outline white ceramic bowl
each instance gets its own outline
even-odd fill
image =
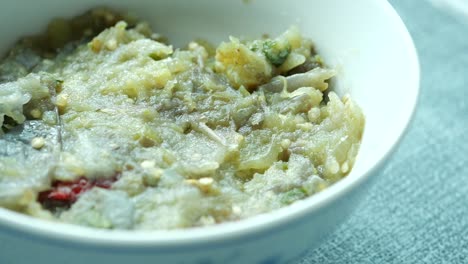
[[[315,40],[319,51],[328,63],[340,70],[335,82],[335,90],[349,92],[362,108],[367,120],[363,141],[356,165],[350,175],[330,188],[310,198],[279,210],[238,222],[191,230],[145,232],[97,230],[34,219],[0,208],[0,263],[65,263],[69,264],[94,263],[127,264],[132,263],[283,263],[298,256],[320,243],[356,206],[357,202],[365,191],[365,183],[380,170],[398,144],[408,125],[416,105],[419,86],[419,69],[417,55],[411,38],[399,17],[385,0],[324,0],[255,0],[245,3],[241,0],[205,0],[189,1],[137,0],[133,1],[89,0],[74,1],[46,0],[37,1],[17,0],[2,2],[0,12],[2,27],[0,42],[0,52],[4,52],[19,36],[40,31],[51,17],[75,15],[97,5],[107,5],[124,10],[130,10],[152,23],[155,29],[180,44],[199,36],[219,43],[230,35],[258,36],[264,33],[276,34],[285,30],[292,24],[297,24],[305,35]]]

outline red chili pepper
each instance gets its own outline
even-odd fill
[[[60,208],[66,209],[70,207],[82,194],[91,189],[95,187],[107,189],[111,188],[113,183],[119,178],[117,173],[113,178],[100,179],[96,179],[90,180],[84,177],[80,177],[80,178],[74,181],[69,182],[61,181],[54,181],[52,184],[52,189],[44,191],[39,193],[38,198],[38,202],[41,203],[44,208],[53,211],[55,211]]]

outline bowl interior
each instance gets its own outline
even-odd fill
[[[50,19],[57,16],[68,17],[78,14],[92,7],[105,5],[123,10],[128,10],[151,23],[155,31],[169,37],[170,41],[179,47],[195,38],[203,38],[216,43],[227,39],[229,35],[253,37],[257,37],[265,33],[273,35],[283,32],[291,25],[297,25],[305,36],[312,38],[327,64],[338,69],[338,75],[335,79],[334,88],[341,94],[350,93],[362,108],[366,117],[366,126],[362,144],[358,159],[352,172],[347,178],[304,203],[297,211],[312,207],[342,193],[385,159],[401,137],[413,113],[418,93],[419,71],[417,59],[413,44],[402,22],[386,1],[362,0],[351,1],[331,0],[295,0],[289,1],[273,0],[220,0],[216,1],[206,0],[189,1],[175,0],[136,0],[132,1],[116,0],[94,0],[71,1],[48,0],[38,1],[17,0],[2,3],[0,14],[4,23],[0,45],[0,53],[5,52],[19,36],[42,31]],[[272,212],[273,217],[294,217],[295,211]],[[249,223],[255,225],[262,221],[253,219],[244,221],[238,224]],[[0,221],[6,217],[4,209],[0,214]]]

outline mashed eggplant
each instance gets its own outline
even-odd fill
[[[309,39],[303,37],[295,26],[274,39],[242,40],[232,37],[215,48],[202,41],[192,41],[185,49],[178,49],[166,44],[144,23],[136,23],[107,10],[100,9],[71,20],[54,20],[45,35],[24,39],[10,51],[0,66],[0,206],[40,218],[100,228],[121,229],[170,229],[202,226],[241,219],[276,209],[312,195],[346,176],[355,162],[364,126],[364,117],[359,107],[347,96],[341,98],[328,89],[328,80],[334,76],[334,70],[325,67]]]

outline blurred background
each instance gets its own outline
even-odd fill
[[[416,44],[421,64],[421,89],[419,105],[413,122],[400,147],[385,170],[375,178],[375,183],[369,190],[369,194],[351,218],[344,224],[319,248],[309,252],[299,264],[356,263],[363,264],[388,263],[468,263],[468,0],[389,0],[405,22]]]

